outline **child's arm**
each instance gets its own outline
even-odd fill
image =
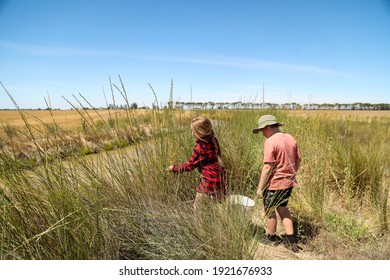
[[[262,169],[260,180],[258,186],[257,195],[261,195],[263,191],[267,186],[271,177],[273,172],[274,164],[272,163],[264,163],[264,165]]]
[[[188,162],[180,165],[173,165],[168,168],[168,170],[173,172],[176,173],[189,172],[200,166],[201,158],[201,153],[198,145],[194,147],[194,149],[193,153]]]

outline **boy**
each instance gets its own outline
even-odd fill
[[[256,134],[261,131],[266,140],[264,144],[264,165],[261,174],[260,182],[258,186],[257,195],[263,194],[264,209],[267,216],[267,239],[277,245],[281,240],[276,236],[277,220],[276,210],[281,218],[282,224],[286,234],[288,243],[292,251],[296,253],[300,251],[297,246],[297,240],[294,234],[293,222],[290,211],[287,207],[289,199],[292,193],[293,187],[297,185],[296,174],[299,168],[301,160],[301,154],[294,138],[287,133],[280,132],[279,126],[285,125],[277,120],[275,116],[271,115],[262,115],[258,122],[259,126],[251,131]]]

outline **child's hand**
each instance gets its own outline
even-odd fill
[[[166,171],[171,172],[173,171],[173,165],[169,166],[166,170]]]
[[[259,188],[258,188],[257,192],[257,196],[261,198],[263,194],[263,189]]]

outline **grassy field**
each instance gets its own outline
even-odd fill
[[[55,123],[65,130],[74,130],[80,128],[83,120],[86,119],[95,121],[107,121],[111,118],[115,118],[117,117],[121,119],[125,118],[129,112],[128,110],[94,110],[90,109],[86,110],[81,109],[77,110],[24,110],[23,112],[25,115],[28,122],[34,126],[45,124],[51,124]],[[4,127],[8,125],[20,129],[25,127],[25,122],[18,110],[0,110],[0,125]],[[131,115],[138,115],[145,114],[145,110],[132,110]]]
[[[0,140],[0,259],[326,259],[390,259],[389,217],[390,160],[388,151],[390,138],[389,120],[390,113],[381,111],[293,111],[233,110],[156,110],[72,111],[25,111],[17,116],[15,111],[0,111],[2,126]],[[290,204],[302,252],[296,255],[282,246],[270,247],[262,242],[264,235],[264,217],[260,199],[249,218],[239,209],[227,203],[220,205],[210,205],[202,217],[202,224],[193,216],[192,203],[198,178],[196,172],[174,176],[164,171],[168,165],[188,161],[194,143],[189,126],[191,118],[202,114],[213,120],[227,170],[229,194],[241,194],[254,197],[262,165],[263,137],[250,133],[261,114],[274,114],[287,125],[282,128],[297,139],[303,155],[302,167],[298,176],[299,185],[295,190]]]

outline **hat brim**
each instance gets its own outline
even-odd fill
[[[278,124],[278,126],[282,126],[286,124],[278,122],[269,122],[267,123],[266,123],[260,127],[256,128],[255,128],[251,131],[255,134],[258,134],[261,130],[267,126],[271,125]]]
[[[258,134],[260,132],[262,128],[256,128],[251,131],[255,134]]]

